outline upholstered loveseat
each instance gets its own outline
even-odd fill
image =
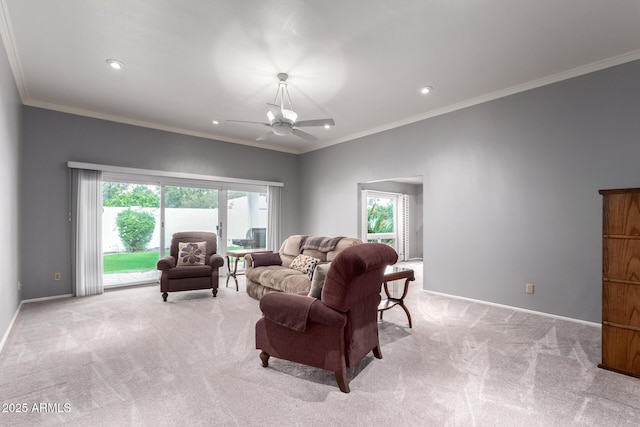
[[[311,287],[311,275],[303,268],[298,268],[300,259],[299,255],[305,255],[318,260],[318,264],[325,264],[330,262],[343,250],[351,246],[362,243],[361,239],[346,237],[332,237],[297,235],[292,235],[285,240],[277,253],[269,254],[249,254],[245,256],[246,266],[246,292],[255,299],[260,299],[267,293],[273,292],[296,293],[309,292]]]

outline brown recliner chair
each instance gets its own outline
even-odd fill
[[[270,356],[333,371],[341,391],[348,393],[347,369],[355,366],[371,350],[376,358],[382,358],[378,337],[377,311],[385,267],[397,261],[398,256],[394,249],[386,245],[377,243],[364,243],[347,248],[340,252],[332,262],[323,286],[320,300],[300,294],[268,293],[259,301],[263,316],[256,324],[256,348],[262,350],[260,356],[263,366],[267,367]]]
[[[170,255],[158,260],[157,269],[162,271],[160,282],[160,289],[164,301],[166,301],[169,292],[204,289],[212,289],[213,297],[217,295],[219,276],[219,269],[224,263],[223,257],[217,254],[217,237],[215,233],[207,232],[190,231],[173,233],[170,249]],[[194,243],[206,241],[204,265],[198,265],[178,266],[178,257],[179,243]]]

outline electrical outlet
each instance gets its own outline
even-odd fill
[[[525,289],[527,294],[533,294],[534,292],[534,285],[529,283],[527,283]]]
[[[55,273],[54,274],[54,280],[57,281],[61,280],[61,273],[57,272]]]

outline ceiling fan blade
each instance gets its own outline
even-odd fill
[[[273,134],[272,130],[269,130],[269,131],[265,133],[257,138],[256,137],[256,141],[260,141],[265,140]]]
[[[302,138],[308,141],[314,141],[318,138],[310,134],[296,128],[293,128],[292,133],[297,136]]]
[[[281,107],[275,104],[267,103],[267,106],[269,110],[274,117],[274,121],[279,121],[283,119],[283,115]]]
[[[296,122],[295,125],[297,127],[323,126],[327,125],[332,126],[336,125],[333,119],[318,119],[316,120],[307,120]]]
[[[228,122],[244,123],[257,124],[268,126],[270,126],[270,124],[262,122],[251,121],[235,120],[225,120]]]

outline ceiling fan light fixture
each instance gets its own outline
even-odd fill
[[[123,67],[124,69],[124,63],[118,60],[114,59],[107,59],[106,61],[109,66],[113,69],[116,70],[121,70]]]
[[[297,119],[298,115],[294,111],[285,109],[282,109],[283,116],[285,120],[291,121],[291,123],[295,123]]]
[[[272,132],[277,135],[280,136],[285,136],[291,134],[293,129],[292,125],[284,122],[279,122],[281,123],[277,123],[272,126]]]

